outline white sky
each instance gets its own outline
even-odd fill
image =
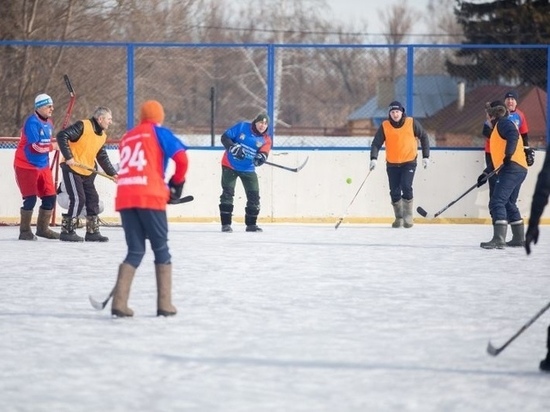
[[[380,22],[378,11],[401,0],[388,0],[384,1],[376,0],[326,0],[328,4],[334,12],[335,18],[342,19],[349,22],[368,20],[368,31],[375,33],[383,33],[386,31]],[[422,12],[427,6],[429,0],[416,0],[408,2],[408,6]],[[426,32],[425,24],[420,20],[414,30],[415,33]]]
[[[417,224],[411,229],[393,229],[387,225],[351,225],[345,221],[336,231],[333,225],[263,225],[264,233],[245,233],[243,224],[233,224],[235,233],[221,234],[219,224],[171,224],[169,237],[174,267],[173,301],[180,313],[172,318],[155,318],[156,294],[151,251],[147,253],[133,283],[130,304],[136,313],[133,319],[111,319],[109,305],[102,312],[91,309],[87,296],[103,300],[114,285],[117,268],[126,251],[122,228],[101,227],[111,242],[69,244],[40,239],[35,242],[17,241],[18,227],[0,227],[0,354],[0,402],[2,411],[33,412],[159,411],[304,412],[364,411],[405,412],[489,412],[547,411],[549,375],[538,371],[538,363],[545,354],[546,329],[550,316],[546,313],[496,358],[485,354],[488,341],[499,347],[547,303],[550,287],[549,264],[550,228],[542,226],[539,242],[529,258],[522,249],[482,250],[478,243],[492,238],[490,225]]]

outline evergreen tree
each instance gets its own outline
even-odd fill
[[[521,84],[534,85],[547,89],[547,74],[548,48],[539,46],[550,44],[550,9],[549,0],[498,0],[485,3],[476,3],[457,0],[455,11],[458,23],[462,26],[466,39],[462,44],[469,45],[518,45],[518,47],[480,48],[464,47],[455,54],[455,58],[446,62],[447,70],[451,75],[461,77],[471,82],[481,82],[485,81],[496,82],[500,80]]]

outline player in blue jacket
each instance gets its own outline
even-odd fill
[[[240,122],[225,131],[220,138],[225,150],[222,160],[222,176],[221,180],[222,192],[219,204],[222,232],[232,232],[232,218],[234,194],[237,178],[241,180],[247,199],[245,210],[246,232],[262,232],[261,228],[256,225],[260,209],[259,183],[255,168],[265,163],[272,147],[272,139],[267,133],[269,118],[266,113],[259,113],[252,122]]]

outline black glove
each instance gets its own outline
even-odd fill
[[[266,161],[267,160],[267,156],[265,153],[261,152],[257,153],[254,159],[254,164],[255,166],[259,166],[263,165]]]
[[[525,249],[528,256],[531,252],[530,244],[532,243],[537,244],[539,235],[539,231],[538,224],[529,223],[527,231],[525,237]]]
[[[509,155],[505,155],[504,159],[503,160],[503,164],[505,165],[509,165],[511,162],[511,157],[513,156]]]
[[[239,160],[241,160],[245,158],[245,153],[243,147],[239,144],[233,144],[229,149],[229,150],[234,157]]]
[[[477,182],[477,186],[478,188],[485,184],[487,182],[488,178],[488,173],[484,172],[478,177]]]
[[[168,184],[170,191],[170,200],[179,200],[182,194],[183,188],[185,181],[182,182],[178,184],[174,182],[172,177],[169,182]]]
[[[529,167],[533,165],[535,160],[535,152],[532,148],[528,147],[524,147],[524,151],[526,158],[527,165],[529,166]]]

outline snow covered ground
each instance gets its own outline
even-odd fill
[[[136,313],[133,319],[112,319],[109,305],[102,312],[92,309],[87,295],[103,301],[114,285],[117,267],[125,255],[124,231],[116,226],[101,229],[112,241],[104,244],[69,244],[41,239],[35,242],[17,241],[18,227],[0,227],[0,409],[4,411],[317,411],[548,411],[550,375],[538,371],[538,364],[545,354],[546,330],[550,317],[547,313],[496,358],[486,354],[488,340],[499,347],[548,302],[550,295],[549,253],[550,228],[542,226],[540,241],[529,258],[522,249],[482,250],[478,242],[491,239],[492,229],[486,225],[416,225],[411,229],[392,229],[386,225],[351,225],[345,222],[335,231],[333,225],[264,225],[264,233],[245,233],[242,224],[234,224],[234,234],[220,233],[218,224],[170,224],[170,244],[174,268],[173,300],[179,311],[175,318],[157,318],[152,253],[149,249],[134,281],[130,304]]]

